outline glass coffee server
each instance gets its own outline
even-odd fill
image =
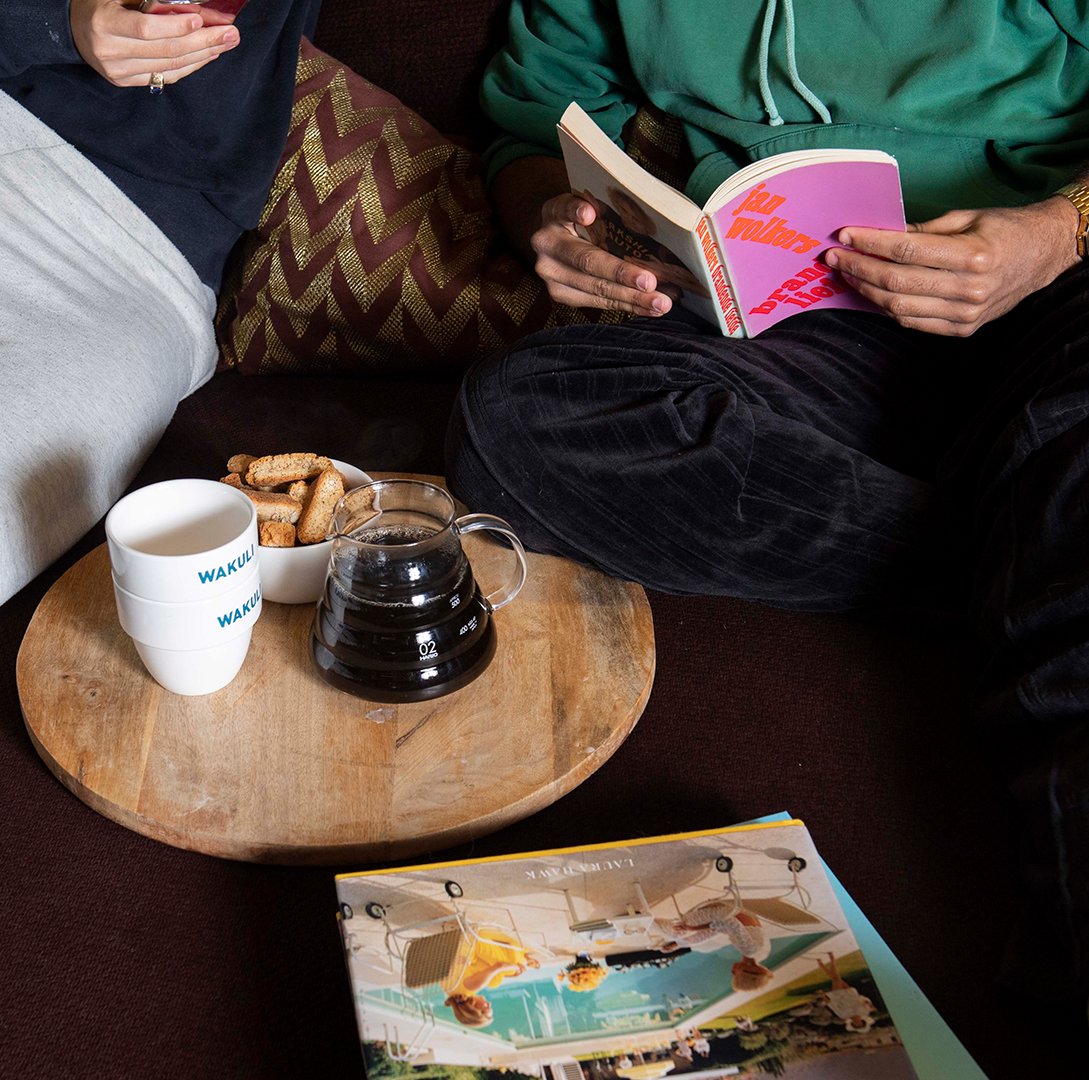
[[[491,614],[514,599],[526,580],[526,561],[523,546],[505,521],[483,513],[457,517],[453,498],[439,486],[416,480],[385,480],[348,492],[336,506],[327,534],[334,541],[324,592],[317,606],[311,637],[311,654],[322,677],[333,686],[371,701],[398,703],[426,700],[453,692],[480,676],[494,656],[497,636]],[[460,536],[484,528],[505,538],[517,558],[513,577],[504,587],[485,596],[478,587],[461,544]]]

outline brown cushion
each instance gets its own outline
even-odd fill
[[[259,227],[244,240],[225,281],[217,321],[224,366],[238,366],[245,372],[459,372],[476,359],[535,330],[562,323],[619,320],[616,314],[577,310],[553,303],[538,277],[505,250],[485,199],[481,158],[445,138],[404,105],[303,40],[292,121],[287,143]]]

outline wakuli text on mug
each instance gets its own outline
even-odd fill
[[[234,575],[242,576],[253,569],[249,564],[255,559],[255,546],[251,543],[239,554],[224,564],[206,569],[196,568],[197,576],[201,583],[209,585]]]
[[[188,650],[207,648],[231,639],[254,624],[261,613],[261,594],[258,574],[254,571],[248,578],[238,581],[230,592],[198,601],[184,603],[155,601],[136,596],[121,588],[115,577],[114,589],[119,618],[123,630],[136,641],[157,648]]]
[[[183,603],[204,600],[233,590],[257,568],[257,523],[255,506],[242,492],[222,483],[200,479],[181,479],[154,484],[128,494],[111,509],[106,520],[106,533],[114,579],[119,589],[149,600]]]

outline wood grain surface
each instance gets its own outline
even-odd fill
[[[65,786],[95,810],[132,830],[179,847],[235,859],[279,863],[362,864],[434,851],[497,830],[554,802],[601,766],[628,736],[645,707],[654,677],[655,651],[651,612],[642,588],[556,558],[530,554],[528,582],[516,600],[495,615],[499,647],[487,672],[461,691],[427,702],[398,705],[369,703],[332,689],[314,674],[308,652],[313,606],[265,603],[243,668],[227,688],[203,697],[174,696],[151,679],[117,620],[106,544],[72,567],[43,598],[27,631],[17,659],[17,682],[26,727],[40,755]],[[509,576],[514,554],[478,533],[464,538],[465,549],[484,592],[494,589]]]

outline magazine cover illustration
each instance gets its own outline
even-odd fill
[[[553,1080],[656,1080],[660,1077],[776,1076],[854,1080],[916,1080],[915,1071],[803,825],[789,822],[568,851],[337,877],[341,927],[368,1077],[411,1076],[455,1080],[496,1080],[503,1073]]]

